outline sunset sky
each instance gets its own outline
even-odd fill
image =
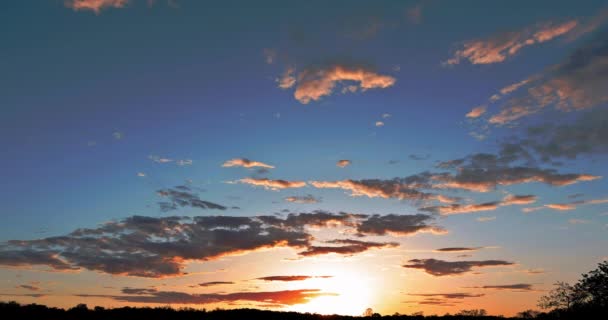
[[[378,1],[23,0],[6,2],[0,13],[0,145],[0,201],[3,207],[0,228],[0,299],[68,308],[80,303],[104,306],[162,306],[206,308],[251,308],[359,315],[368,307],[382,314],[422,312],[435,315],[482,307],[490,314],[510,315],[535,307],[538,299],[557,281],[573,282],[608,256],[608,8],[605,1]]]

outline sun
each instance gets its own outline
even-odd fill
[[[291,311],[316,313],[323,314],[360,315],[364,312],[366,308],[371,307],[376,291],[372,281],[368,274],[351,270],[336,269],[332,278],[317,279],[312,279],[306,284],[312,287],[321,289],[321,292],[337,294],[317,297],[305,304],[292,306]]]

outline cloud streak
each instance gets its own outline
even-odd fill
[[[239,167],[252,168],[257,167],[271,169],[275,168],[274,166],[261,162],[251,160],[244,158],[236,158],[229,160],[225,161],[222,165],[222,167]]]
[[[516,263],[500,260],[465,261],[449,261],[434,259],[413,259],[408,261],[409,263],[402,266],[405,268],[418,269],[422,270],[431,275],[436,276],[443,276],[460,275],[471,272],[473,268],[493,267],[502,266],[511,266]]]

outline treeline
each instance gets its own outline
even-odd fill
[[[257,319],[264,320],[347,320],[372,318],[376,319],[395,320],[450,319],[482,319],[486,320],[523,319],[545,319],[549,320],[560,319],[584,320],[607,319],[608,309],[604,308],[584,308],[576,307],[569,309],[555,309],[549,312],[525,311],[512,318],[506,318],[502,316],[488,316],[483,309],[477,310],[463,310],[457,314],[433,315],[426,316],[421,313],[409,315],[394,314],[384,316],[376,313],[369,317],[362,316],[358,317],[335,315],[323,315],[306,313],[271,311],[252,309],[239,309],[223,310],[219,309],[211,311],[187,308],[175,309],[169,307],[143,308],[125,307],[108,309],[101,307],[88,308],[82,304],[70,309],[63,309],[34,304],[24,305],[14,302],[0,302],[0,319],[13,319],[22,320],[30,319],[43,320],[161,320],[253,320]]]
[[[169,307],[143,308],[128,307],[108,309],[101,307],[88,308],[85,304],[80,304],[73,308],[63,309],[34,304],[22,305],[16,302],[0,302],[0,319],[13,319],[24,320],[28,319],[47,320],[154,320],[158,319],[167,320],[256,320],[340,320],[378,318],[390,320],[421,319],[506,319],[501,316],[489,316],[484,309],[463,310],[454,315],[446,314],[442,316],[433,315],[425,316],[421,313],[406,315],[396,314],[382,316],[368,308],[363,316],[359,317],[290,312],[271,311],[252,309],[215,310],[211,311],[188,308],[174,309]],[[549,311],[545,312],[529,310],[518,313],[513,319],[568,320],[583,320],[608,319],[608,261],[604,261],[594,270],[582,275],[581,279],[573,286],[563,282],[556,283],[554,289],[540,299],[538,306]]]

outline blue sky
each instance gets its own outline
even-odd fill
[[[570,1],[501,2],[473,1],[311,1],[301,2],[197,1],[15,1],[1,10],[0,139],[4,152],[0,160],[0,197],[5,215],[0,230],[3,293],[21,295],[10,283],[28,266],[25,282],[43,278],[70,284],[54,295],[78,294],[78,285],[32,261],[24,263],[9,259],[9,240],[45,239],[137,215],[162,219],[172,216],[232,216],[241,217],[322,211],[388,215],[428,214],[448,235],[423,234],[397,239],[404,251],[454,246],[499,247],[479,254],[479,258],[516,261],[519,269],[544,269],[540,279],[495,275],[489,281],[534,283],[541,291],[557,280],[571,280],[605,258],[607,212],[606,175],[606,94],[606,9],[604,1],[588,1],[575,5]],[[505,172],[494,178],[492,187],[483,192],[441,184],[462,183],[457,173],[479,153],[500,155],[506,140],[525,148],[534,161],[518,153],[516,160],[468,169],[485,170],[516,166],[582,176],[562,185],[535,174],[526,181],[504,182]],[[188,194],[228,208],[219,211],[187,205],[165,213],[157,203],[167,200],[158,192],[185,185]],[[462,206],[499,201],[510,195],[531,195],[535,200],[516,205],[498,204],[482,212],[445,213],[440,206]],[[53,251],[88,277],[109,275],[137,282],[140,277],[85,266]],[[306,182],[306,187],[272,189],[247,184],[247,178]],[[424,188],[390,180],[449,170],[449,178],[426,178]],[[274,166],[270,169],[221,166],[230,159],[249,159]],[[400,198],[391,191],[401,186],[434,195],[429,198]],[[315,187],[310,181],[356,181],[356,189]],[[489,99],[504,87],[529,79],[524,85],[493,100]],[[285,197],[312,195],[316,203],[290,203]],[[531,290],[516,299],[522,308],[540,292]],[[379,304],[378,310],[392,313],[412,306]],[[419,305],[413,307],[440,313],[453,307]],[[438,194],[461,198],[446,205],[432,198]],[[460,168],[441,167],[442,162],[464,158]],[[485,302],[491,311],[506,313],[516,311]],[[565,212],[544,205],[571,203]],[[499,120],[502,111],[518,114],[514,119]],[[423,257],[401,252],[401,262]],[[466,116],[474,107],[481,107],[481,115]],[[335,164],[344,158],[352,162],[342,169]],[[279,89],[281,79],[295,82]],[[49,288],[49,304],[58,304]],[[299,91],[308,94],[309,100],[298,98]],[[547,135],[530,133],[535,126]],[[475,183],[487,178],[475,174]],[[385,249],[369,251],[382,256]]]

